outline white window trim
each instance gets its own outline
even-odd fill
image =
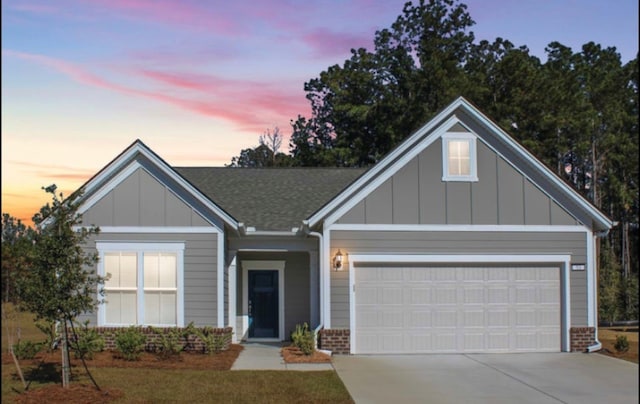
[[[107,252],[136,252],[139,256],[146,252],[159,252],[174,253],[177,255],[176,304],[176,320],[177,324],[146,324],[144,321],[144,294],[138,293],[138,314],[137,312],[138,324],[133,325],[148,325],[163,327],[184,327],[184,255],[185,243],[164,243],[160,242],[156,243],[138,242],[125,243],[119,242],[96,242],[96,248],[99,254],[98,273],[101,276],[106,276],[104,264],[104,254]],[[112,324],[106,322],[106,309],[104,303],[98,305],[97,318],[98,326],[115,327],[123,327],[132,325],[133,324]],[[138,277],[139,281],[136,291],[144,291],[143,263],[139,258],[138,263]]]
[[[449,132],[442,135],[442,159],[443,171],[442,180],[449,182],[455,181],[462,182],[478,182],[477,171],[477,138],[474,134],[465,132]],[[470,171],[469,175],[449,175],[449,165],[448,150],[450,141],[469,141],[469,167]]]

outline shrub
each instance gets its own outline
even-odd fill
[[[308,325],[306,322],[302,325],[298,324],[296,327],[295,331],[291,333],[291,339],[294,346],[298,348],[306,355],[310,355],[314,352],[315,348],[315,338],[314,331],[310,330]]]
[[[57,331],[56,323],[54,321],[40,320],[35,322],[35,326],[45,335],[46,339],[43,343],[44,346],[47,346],[48,351],[53,351],[57,345],[59,338]]]
[[[120,330],[115,333],[115,342],[116,348],[123,356],[127,360],[131,361],[138,360],[144,349],[146,341],[146,336],[139,327],[131,326],[130,327]]]
[[[13,345],[13,351],[16,357],[21,360],[26,359],[33,359],[37,353],[41,350],[42,344],[40,343],[35,343],[31,341],[27,340],[18,340],[18,342]]]
[[[214,329],[210,327],[206,327],[200,328],[190,327],[190,331],[200,339],[204,344],[206,352],[210,354],[217,353],[221,352],[227,344],[227,336],[223,334],[218,334],[214,333]]]
[[[616,335],[616,341],[614,345],[614,349],[615,348],[617,352],[622,353],[627,352],[629,349],[629,343],[627,337],[623,335]]]
[[[177,355],[185,349],[185,345],[182,341],[187,335],[187,331],[181,330],[178,328],[172,328],[166,333],[161,330],[151,326],[149,327],[157,336],[158,340],[157,345],[154,345],[154,351],[164,358],[166,358]]]
[[[75,338],[75,343],[71,343],[71,347],[74,351],[74,356],[77,358],[82,358],[93,359],[95,353],[103,351],[105,346],[105,341],[102,335],[99,334],[95,328],[89,327],[89,319],[83,324],[78,324],[78,327],[74,329],[76,333]]]

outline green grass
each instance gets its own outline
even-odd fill
[[[140,369],[96,368],[91,370],[94,378],[103,390],[118,389],[124,392],[124,397],[114,402],[178,402],[197,402],[208,403],[212,402],[239,403],[253,402],[268,403],[354,403],[342,382],[334,371],[217,371]],[[13,365],[3,365],[2,374],[2,402],[10,402],[17,397],[23,388],[17,376]],[[38,380],[32,383],[30,390],[54,383],[59,377],[55,369],[42,369]],[[76,370],[72,383],[91,384],[87,376]]]
[[[18,339],[18,330],[20,339],[36,342],[40,342],[46,339],[45,334],[36,327],[35,322],[35,317],[32,313],[17,311],[13,305],[14,304],[2,302],[2,340],[1,344],[2,352],[8,352],[9,346],[9,338],[12,337],[14,345]]]
[[[103,390],[116,389],[123,391],[125,396],[114,402],[125,403],[173,402],[234,403],[258,402],[263,403],[353,403],[352,399],[335,371],[233,371],[103,368],[92,368],[91,372],[94,378]],[[13,362],[2,363],[1,402],[11,402],[24,390]],[[59,364],[38,369],[22,367],[27,381],[31,380],[30,390],[59,383],[60,377]],[[44,341],[44,334],[35,327],[32,314],[18,312],[10,328],[12,333],[20,326],[22,340]],[[75,369],[73,373],[72,383],[91,385],[91,381],[82,369]],[[2,324],[2,348],[4,353],[8,347],[5,324]]]

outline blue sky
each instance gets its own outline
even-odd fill
[[[259,135],[277,126],[286,137],[290,134],[290,120],[310,112],[302,85],[332,65],[344,63],[353,47],[372,47],[375,30],[389,27],[401,12],[405,0],[265,0],[261,1],[117,0],[3,0],[2,11],[2,211],[27,221],[48,199],[40,187],[55,183],[66,195],[76,189],[136,139],[140,139],[172,165],[224,166],[242,149],[257,145]],[[638,55],[638,1],[627,0],[607,1],[584,0],[463,0],[476,23],[472,28],[477,41],[502,37],[518,46],[526,44],[534,55],[546,61],[544,47],[555,40],[577,51],[587,42],[616,47],[624,64]]]

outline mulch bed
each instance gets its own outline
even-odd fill
[[[111,351],[105,351],[95,354],[93,359],[85,361],[89,368],[131,368],[164,369],[219,370],[229,370],[243,349],[242,345],[232,344],[229,349],[216,354],[189,353],[183,352],[178,355],[167,358],[163,358],[156,354],[144,352],[138,361],[128,361],[119,356],[117,352]],[[113,388],[101,386],[101,391],[97,390],[93,384],[72,382],[66,390],[59,384],[50,385],[25,392],[15,398],[16,403],[70,403],[74,404],[85,403],[106,403],[121,398],[124,394],[121,390]],[[33,359],[19,361],[23,372],[45,364],[53,364],[59,373],[61,364],[61,351],[41,352]],[[72,374],[85,373],[84,368],[81,361],[71,356]],[[9,354],[2,353],[2,367],[13,365],[13,360]]]
[[[306,355],[297,347],[290,346],[288,347],[283,347],[281,351],[282,356],[285,363],[331,363],[331,356],[324,353],[316,350],[310,355]]]

